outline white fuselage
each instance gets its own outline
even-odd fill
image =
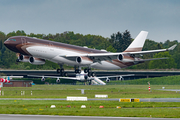
[[[86,66],[99,69],[120,69],[120,67],[115,65],[108,61],[102,61],[101,63],[95,62],[97,63],[93,63],[89,65],[84,65],[80,64],[75,61],[69,60],[63,57],[60,56],[64,56],[70,54],[74,55],[81,56],[81,53],[77,53],[76,51],[72,51],[70,50],[64,49],[57,47],[44,46],[40,46],[36,45],[38,46],[31,46],[26,48],[26,49],[31,55],[35,57],[44,59],[57,63],[61,64],[65,64],[73,66]]]

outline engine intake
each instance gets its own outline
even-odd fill
[[[117,57],[118,60],[122,62],[134,62],[134,60],[135,58],[130,56],[130,55],[125,54],[123,55],[124,54],[119,54]]]
[[[109,83],[110,81],[109,77],[108,79],[107,77],[106,82]]]
[[[123,61],[124,57],[122,54],[119,54],[117,57],[117,58],[119,61]]]
[[[29,56],[27,56],[20,54],[18,58],[19,62],[28,62],[29,60]]]
[[[85,65],[90,64],[94,63],[93,62],[92,60],[87,57],[77,57],[76,60],[77,63]]]

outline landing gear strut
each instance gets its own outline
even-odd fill
[[[66,77],[67,76],[67,72],[64,72],[64,69],[62,64],[60,64],[60,69],[57,69],[57,73],[60,73],[60,76],[65,76]]]
[[[88,73],[89,78],[90,76],[94,77],[95,76],[95,72],[91,72],[93,71],[89,68],[85,68],[84,71],[84,73]]]
[[[81,68],[80,67],[76,68],[76,66],[74,67],[75,73],[81,73]]]

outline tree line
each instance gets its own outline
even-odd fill
[[[15,36],[22,36],[35,37],[41,39],[43,39],[70,44],[81,46],[86,46],[89,48],[97,49],[101,50],[102,49],[106,50],[110,52],[123,52],[130,44],[133,40],[131,37],[130,31],[126,30],[124,32],[120,32],[114,33],[109,37],[111,38],[105,38],[99,35],[91,35],[89,34],[85,35],[77,33],[75,35],[75,33],[71,31],[67,31],[63,33],[49,34],[48,35],[42,34],[35,34],[33,33],[27,34],[22,30],[17,30],[19,31],[14,31],[7,34],[4,34],[6,33],[0,31],[0,68],[3,69],[24,69],[28,70],[33,69],[53,70],[59,68],[59,66],[55,63],[48,61],[43,65],[33,65],[29,63],[25,63],[21,62],[17,63],[16,61],[17,57],[15,53],[11,51],[4,46],[4,41],[10,37]],[[147,54],[140,57],[144,59],[155,58],[163,57],[167,57],[170,59],[162,60],[158,60],[145,62],[145,63],[129,67],[129,68],[126,69],[180,69],[180,62],[179,64],[180,56],[180,45],[177,40],[172,41],[168,40],[167,39],[164,43],[160,42],[156,42],[152,40],[147,39],[144,45],[143,50],[150,50],[167,48],[177,43],[177,47],[172,51],[167,52],[163,52],[156,54]],[[67,66],[65,64],[64,68],[69,69],[73,69],[73,67]]]

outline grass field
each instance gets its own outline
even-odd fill
[[[149,93],[148,88],[150,86],[146,85],[114,85],[98,86],[78,85],[35,85],[35,86],[27,88],[26,87],[22,87],[12,88],[6,87],[2,88],[2,91],[4,91],[4,96],[0,96],[0,98],[47,98],[65,98],[68,96],[85,96],[89,98],[94,98],[95,96],[95,94],[107,94],[109,98],[176,98],[180,97],[180,94],[175,92],[167,91],[161,91],[156,89],[162,89],[162,87],[165,87],[167,89],[179,89],[180,87],[179,85],[151,85],[151,91],[153,91]],[[85,89],[85,94],[83,95],[81,94],[81,90],[79,89]],[[21,96],[21,91],[25,91],[25,95]],[[33,94],[31,97],[31,90]]]
[[[53,101],[37,100],[0,100],[0,114],[38,114],[45,115],[43,114],[54,115],[69,115],[92,116],[112,116],[135,117],[151,117],[149,116],[155,117],[180,118],[180,103],[178,102],[137,102],[131,103],[127,102],[109,101],[89,101],[79,102],[81,101],[76,102],[52,100]],[[27,88],[21,88],[23,87],[15,88],[2,88],[2,91],[4,91],[4,96],[0,96],[0,98],[66,98],[67,96],[85,96],[89,98],[94,98],[96,94],[107,94],[109,98],[179,98],[180,96],[179,91],[178,93],[170,91],[161,91],[156,89],[162,89],[163,86],[167,89],[179,89],[180,87],[179,85],[151,85],[152,92],[148,92],[148,85],[116,85],[96,86],[74,85],[37,85]],[[85,89],[85,93],[86,94],[82,95],[80,89]],[[86,105],[87,108],[83,109],[79,107],[82,105]],[[21,91],[25,91],[25,95],[21,96]],[[56,108],[50,108],[51,105],[56,105]],[[67,104],[71,106],[71,108],[66,108]],[[104,106],[104,108],[99,108],[100,104]],[[121,108],[117,110],[116,106],[120,106]],[[31,95],[31,90],[32,92],[33,95]]]

